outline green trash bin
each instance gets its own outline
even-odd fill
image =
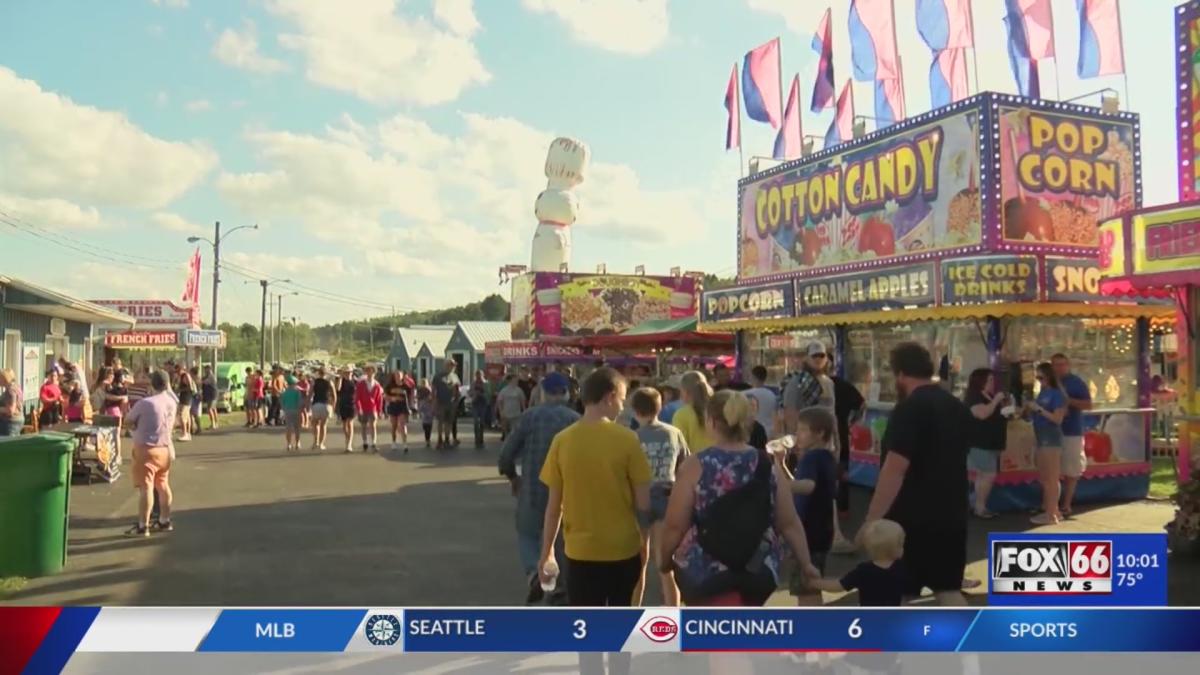
[[[36,577],[57,573],[64,567],[66,559],[70,476],[75,442],[73,437],[66,434],[48,432],[39,434],[0,439],[0,576]]]

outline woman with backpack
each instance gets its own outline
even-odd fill
[[[695,606],[762,606],[777,588],[784,543],[791,548],[802,571],[811,578],[819,578],[819,572],[812,564],[804,528],[793,503],[789,481],[767,452],[753,448],[747,443],[755,418],[750,400],[740,392],[726,390],[716,393],[707,403],[704,416],[707,435],[713,439],[713,445],[689,457],[679,469],[666,514],[661,553],[664,573],[674,570],[685,604]]]

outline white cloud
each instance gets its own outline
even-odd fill
[[[481,61],[474,45],[466,35],[441,29],[426,18],[397,14],[397,0],[357,0],[351,3],[332,3],[321,0],[273,0],[267,5],[270,11],[293,24],[295,31],[281,33],[278,38],[281,45],[304,55],[307,61],[307,77],[316,84],[353,94],[365,100],[378,103],[399,102],[431,105],[454,101],[467,87],[487,82],[491,76]],[[455,17],[455,29],[464,28],[460,11]]]
[[[114,206],[150,208],[165,206],[198,183],[217,163],[217,156],[206,144],[167,141],[148,134],[122,114],[75,103],[67,98],[44,90],[34,81],[20,78],[11,70],[0,66],[0,154],[0,176],[4,176],[5,190],[31,197],[49,197]]]
[[[269,74],[286,70],[286,64],[280,60],[268,57],[260,53],[255,25],[250,21],[246,21],[241,32],[228,28],[221,32],[212,50],[213,55],[220,61],[229,66],[254,73]]]
[[[211,102],[206,99],[198,99],[190,101],[185,104],[185,109],[189,112],[199,112],[211,110]]]
[[[634,55],[646,55],[664,45],[669,35],[669,14],[666,0],[522,0],[523,7],[532,12],[552,14],[562,22],[575,40],[609,51]]]
[[[221,194],[247,214],[285,226],[296,223],[310,235],[357,257],[371,274],[382,278],[438,279],[429,301],[462,302],[462,293],[474,294],[494,283],[495,266],[525,259],[535,224],[533,201],[547,183],[543,171],[546,150],[554,135],[513,119],[463,113],[463,131],[456,136],[439,133],[420,120],[400,114],[374,125],[363,125],[346,116],[317,136],[275,131],[251,131],[246,138],[266,165],[260,171],[222,174],[217,182]],[[625,238],[631,246],[647,248],[673,241],[705,237],[729,220],[733,202],[725,189],[702,188],[648,189],[633,167],[597,161],[580,191],[581,211],[576,237]]]
[[[209,229],[198,224],[194,223],[175,213],[159,211],[152,214],[150,218],[153,223],[166,230],[189,235],[204,235]]]
[[[183,9],[189,7],[189,0],[152,0],[152,5],[176,9]]]
[[[69,201],[53,198],[28,198],[15,195],[0,194],[0,216],[7,214],[8,219],[26,227],[55,230],[66,229],[79,230],[96,229],[102,227],[102,220],[99,211],[93,207],[84,207]]]
[[[349,271],[342,256],[326,255],[304,256],[290,256],[259,252],[251,254],[239,251],[223,254],[222,261],[227,260],[241,267],[261,271],[264,275],[273,277],[284,276],[291,276],[298,281],[315,278],[328,279],[340,279],[345,277]]]
[[[454,33],[463,36],[470,36],[477,32],[480,26],[473,9],[473,0],[434,0],[433,5],[434,17]]]

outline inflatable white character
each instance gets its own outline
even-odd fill
[[[562,264],[569,262],[571,247],[570,227],[575,223],[578,213],[578,201],[572,189],[583,182],[590,157],[590,151],[585,144],[574,139],[559,137],[550,144],[545,165],[545,174],[548,180],[547,188],[536,198],[534,210],[538,223],[532,243],[531,270],[558,272]]]

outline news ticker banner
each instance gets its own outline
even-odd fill
[[[1154,607],[1167,605],[1167,547],[1165,534],[994,534],[989,534],[989,606],[1006,606]]]
[[[608,609],[536,608],[504,609],[410,609],[0,608],[0,672],[58,672],[73,653],[125,652],[280,653],[402,652],[415,653],[659,652],[788,652],[811,651],[855,652],[1200,652],[1200,609],[995,608],[929,609],[902,608]]]

